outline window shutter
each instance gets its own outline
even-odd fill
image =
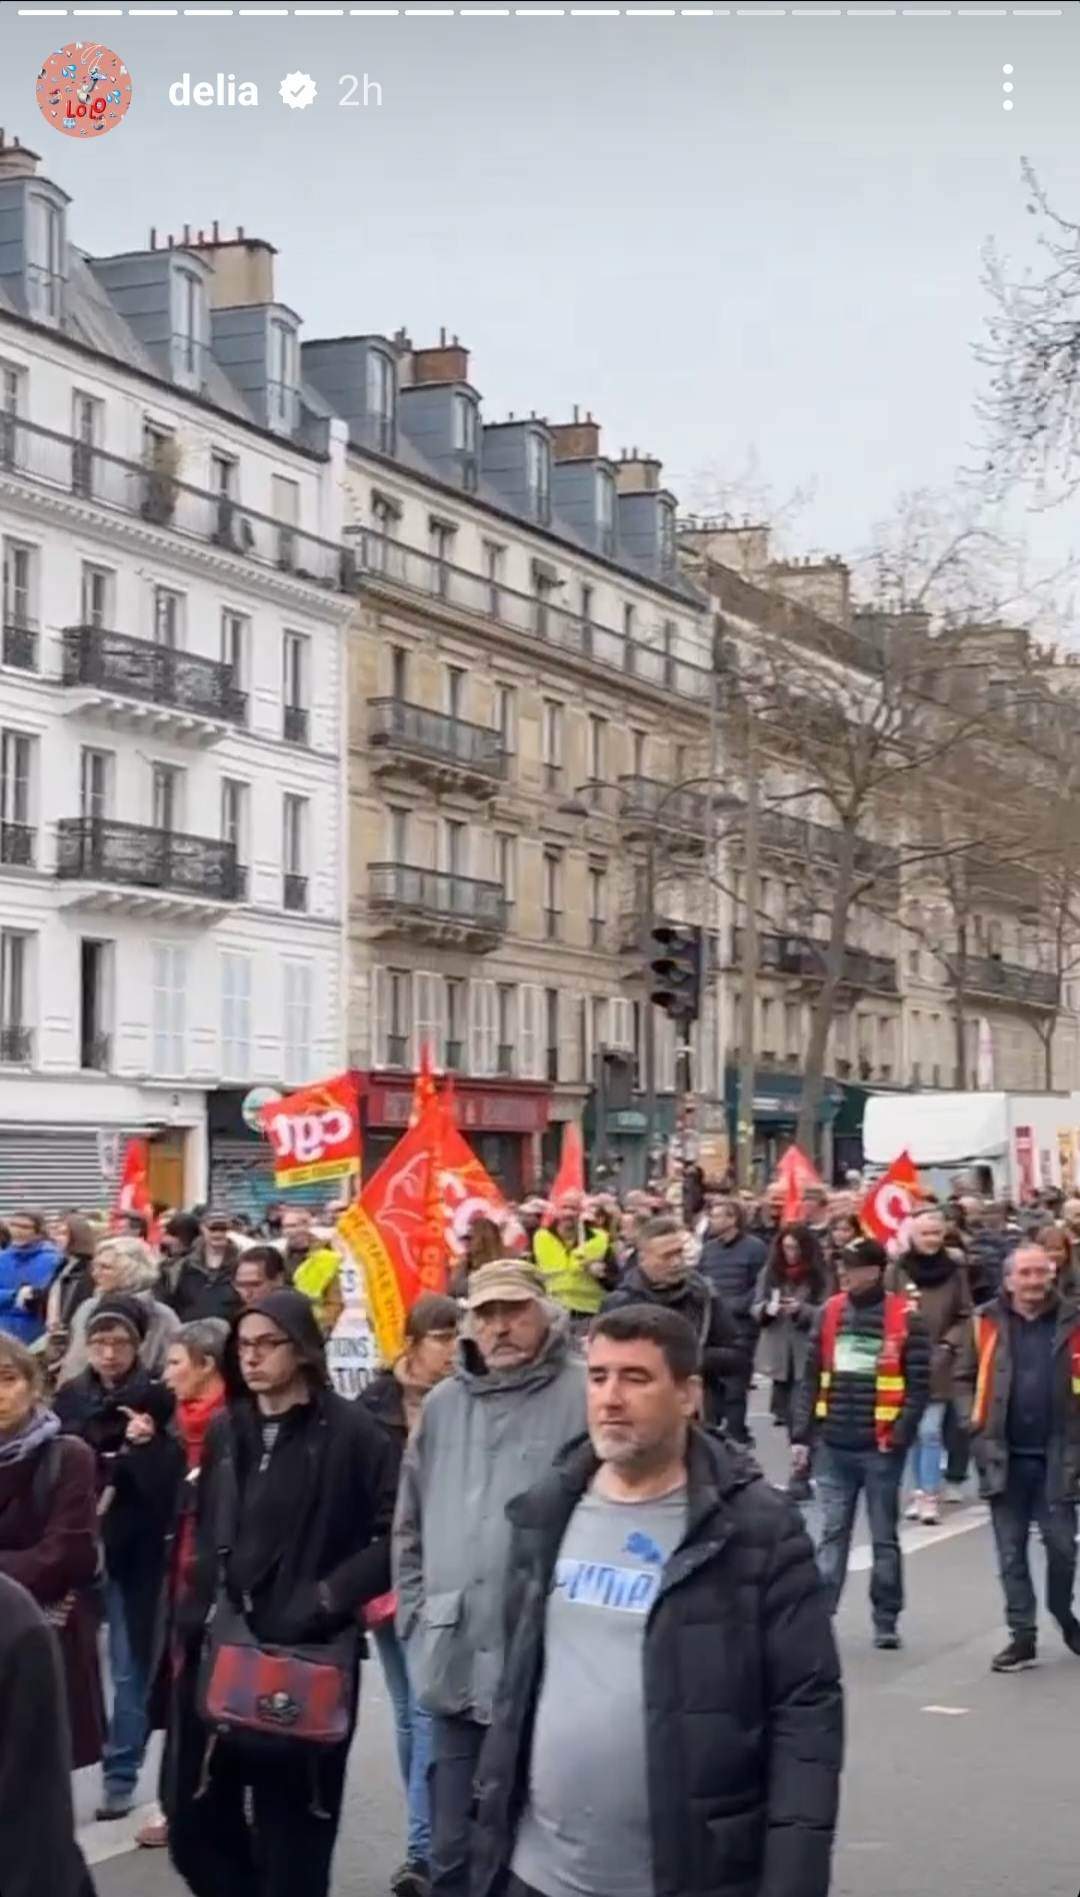
[[[608,1007],[608,1040],[611,1047],[620,1051],[631,1051],[633,1046],[633,1009],[631,999],[624,997],[611,997]]]
[[[478,1077],[487,1072],[484,1062],[485,1023],[484,1010],[486,983],[473,979],[469,985],[469,1038],[468,1065],[470,1073]]]
[[[389,983],[387,970],[381,966],[373,966],[369,980],[369,1008],[370,1061],[373,1068],[386,1067],[388,1060],[389,1004]]]
[[[441,1068],[445,1060],[445,1016],[446,1008],[445,991],[441,977],[429,972],[417,971],[413,977],[415,1005],[414,1010],[414,1027],[415,1045],[413,1053],[414,1064],[419,1065],[425,1043],[430,1047],[434,1066]]]
[[[559,1032],[559,1070],[561,1079],[565,1084],[581,1081],[581,996],[564,991],[560,1009]]]
[[[537,1079],[541,1077],[540,1021],[543,997],[541,988],[531,984],[522,984],[519,989],[521,1061],[522,1078]]]
[[[171,961],[170,1030],[172,1059],[170,1070],[179,1075],[186,1071],[185,1045],[186,1017],[187,949],[173,945]]]
[[[676,1024],[668,1017],[657,1011],[655,1032],[657,1085],[658,1092],[671,1093],[675,1092],[676,1048]]]

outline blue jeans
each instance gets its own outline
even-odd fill
[[[923,1412],[918,1428],[917,1438],[911,1449],[908,1463],[909,1479],[912,1488],[929,1496],[936,1496],[940,1493],[943,1477],[943,1433],[946,1403],[942,1400],[929,1402]]]
[[[431,1717],[417,1705],[409,1680],[405,1653],[391,1620],[373,1630],[373,1636],[383,1670],[394,1714],[396,1741],[407,1806],[407,1858],[412,1861],[429,1862],[431,1847],[431,1826],[428,1778],[431,1755]]]
[[[130,1796],[134,1791],[143,1759],[147,1733],[147,1704],[148,1684],[143,1678],[131,1648],[122,1592],[117,1582],[106,1575],[103,1586],[107,1636],[108,1663],[113,1685],[113,1705],[102,1756],[103,1776],[106,1793],[118,1799]]]
[[[1046,1601],[1050,1613],[1066,1631],[1074,1619],[1072,1602],[1077,1556],[1076,1540],[1077,1506],[1069,1501],[1050,1503],[1047,1496],[1045,1457],[1011,1455],[1005,1492],[991,1498],[990,1506],[1010,1635],[1027,1640],[1036,1638],[1037,1610],[1029,1563],[1030,1526],[1037,1525],[1046,1555]]]
[[[902,1568],[898,1529],[899,1488],[904,1459],[902,1454],[834,1448],[821,1443],[814,1468],[823,1521],[817,1560],[834,1614],[839,1603],[846,1574],[855,1515],[860,1493],[864,1492],[872,1542],[870,1598],[875,1629],[892,1630],[903,1606]]]

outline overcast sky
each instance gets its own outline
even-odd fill
[[[1018,177],[1021,152],[1032,157],[1056,204],[1080,215],[1080,11],[1066,3],[1062,17],[887,17],[527,17],[257,18],[20,18],[4,5],[0,122],[44,154],[46,171],[71,193],[74,239],[97,254],[138,247],[150,228],[240,224],[278,246],[279,295],[301,312],[308,336],[407,328],[423,344],[444,324],[467,342],[488,419],[533,409],[558,421],[578,402],[594,409],[609,452],[635,443],[656,453],[684,502],[710,469],[737,475],[753,457],[780,497],[811,481],[816,495],[797,525],[798,550],[859,551],[902,488],[946,485],[971,454],[972,345],[984,314],[978,259],[987,236],[1030,258],[1033,235]],[[40,62],[61,41],[97,32],[130,64],[135,100],[125,123],[94,145],[59,136],[39,118],[32,88]],[[258,84],[258,108],[175,108],[166,93],[179,74],[210,80],[221,70]],[[1031,521],[1036,552],[1054,561],[1079,544],[1073,508]],[[288,111],[276,97],[283,73],[309,70],[321,94],[309,111]],[[347,72],[379,82],[382,109],[339,106]],[[1013,65],[1014,110],[1002,110],[1005,63]]]

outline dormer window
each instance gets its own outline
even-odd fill
[[[659,507],[658,531],[659,535],[659,561],[661,573],[670,573],[675,568],[676,552],[675,510],[670,503],[662,502]]]
[[[468,492],[475,491],[478,481],[478,415],[476,403],[467,394],[456,392],[452,399],[452,445],[457,456],[463,488]]]
[[[616,493],[614,479],[606,470],[598,469],[595,474],[596,492],[595,504],[598,550],[609,557],[615,553],[615,521]]]
[[[550,450],[548,441],[543,435],[531,430],[526,437],[528,497],[530,513],[534,519],[546,523],[550,516]]]
[[[371,427],[372,445],[383,452],[392,453],[394,448],[396,387],[394,366],[389,356],[380,350],[370,349],[367,354],[366,379],[366,408]]]
[[[60,319],[64,260],[64,216],[62,208],[45,196],[35,193],[29,196],[27,208],[27,305],[30,315],[39,320],[54,322]]]
[[[194,271],[181,269],[176,274],[174,293],[175,307],[174,333],[176,346],[175,369],[180,374],[201,378],[202,356],[206,325],[205,298],[204,286]]]
[[[291,432],[295,424],[297,385],[297,338],[295,329],[288,323],[280,319],[273,319],[270,325],[270,368],[267,395],[270,425]]]

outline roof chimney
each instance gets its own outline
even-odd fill
[[[440,328],[438,346],[418,349],[413,352],[413,385],[469,382],[469,350],[461,345],[456,335],[448,344],[446,328]],[[403,330],[400,334],[407,347],[408,339]]]
[[[4,131],[0,127],[0,178],[30,177],[35,174],[39,162],[39,155],[27,148],[21,146],[16,136],[6,141]]]
[[[580,419],[580,405],[575,405],[572,412],[573,418],[571,422],[551,425],[553,440],[553,458],[556,463],[571,461],[596,459],[600,453],[600,426],[592,417],[590,412],[584,420]]]
[[[156,251],[157,245],[157,234],[156,227],[151,227],[149,234],[149,248]]]
[[[660,486],[661,461],[647,454],[639,455],[636,445],[628,458],[625,452],[616,469],[616,482],[619,493],[640,493],[657,491]]]

